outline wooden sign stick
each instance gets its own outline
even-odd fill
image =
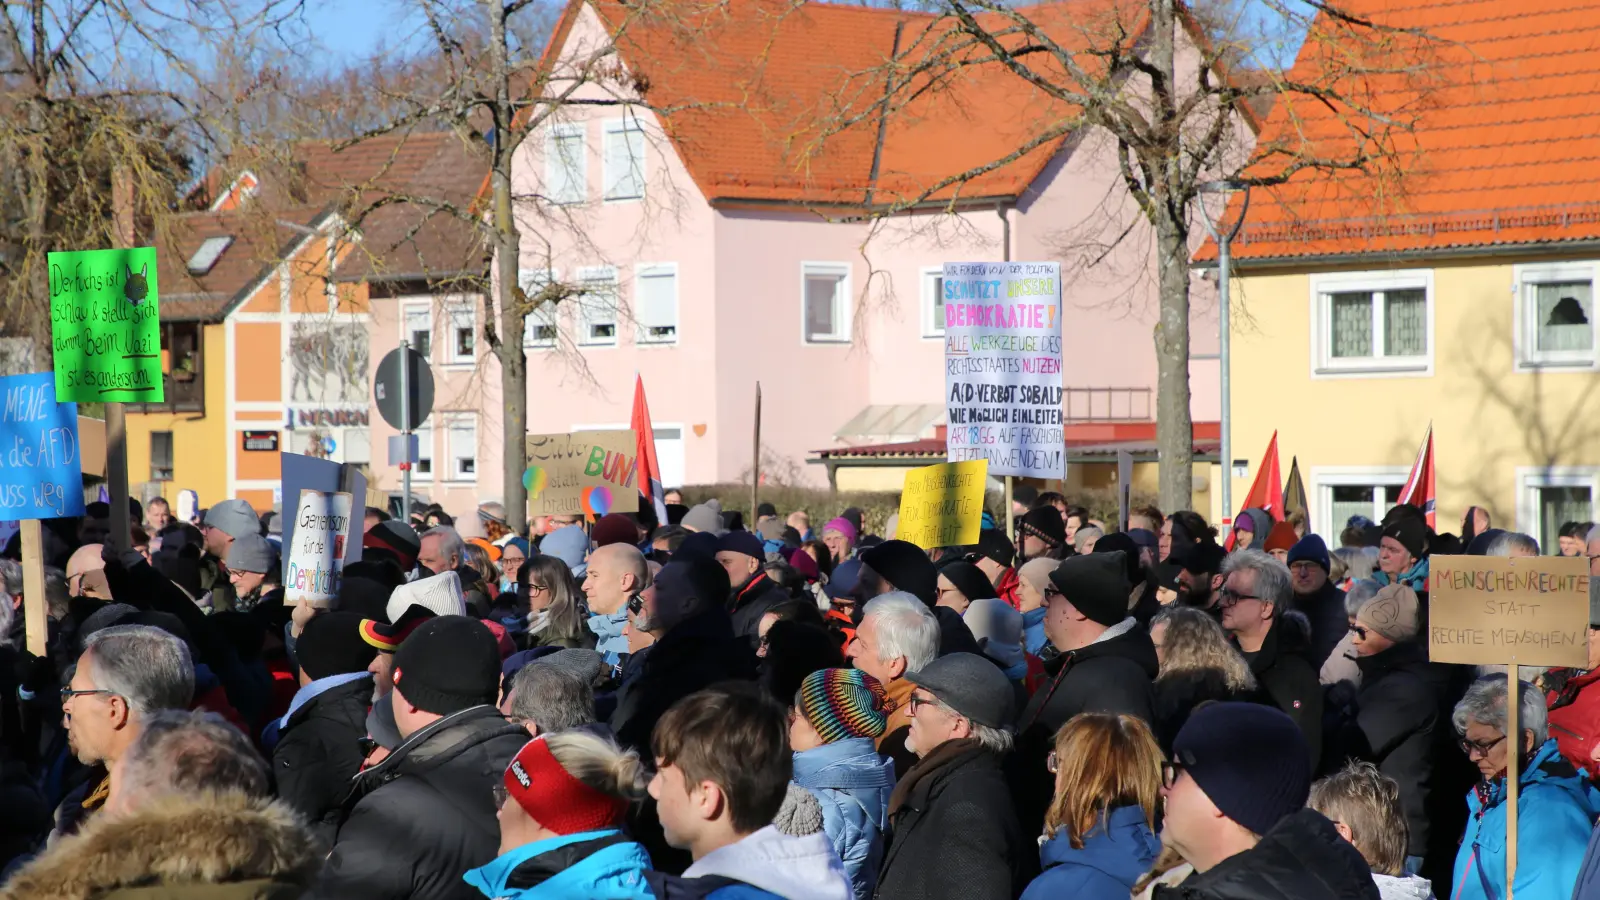
[[[24,622],[28,652],[37,657],[43,657],[47,651],[47,617],[42,546],[41,523],[39,519],[25,519],[20,522],[23,578]]]
[[[1508,743],[1506,842],[1506,900],[1512,900],[1514,877],[1517,861],[1518,799],[1519,791],[1518,776],[1518,764],[1523,745],[1519,722],[1520,694],[1519,668],[1514,656],[1508,667],[1508,679],[1506,739]]]

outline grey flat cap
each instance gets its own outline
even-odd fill
[[[940,657],[919,671],[906,675],[907,680],[931,693],[942,703],[973,722],[993,728],[1002,728],[1010,726],[1015,716],[1015,692],[1010,682],[994,662],[976,654],[957,652]]]
[[[278,560],[276,548],[265,538],[257,534],[246,534],[236,538],[228,550],[225,562],[228,569],[236,571],[262,574],[272,571]]]
[[[261,528],[260,518],[247,501],[240,499],[228,499],[209,508],[206,513],[203,526],[217,529],[236,539],[248,534],[260,534]]]

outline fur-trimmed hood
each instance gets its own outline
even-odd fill
[[[98,815],[78,833],[62,840],[17,872],[0,890],[0,900],[86,900],[90,898],[219,897],[258,900],[299,897],[314,881],[323,858],[309,831],[286,805],[275,801],[230,794],[163,798],[128,816]]]

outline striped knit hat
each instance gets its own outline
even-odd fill
[[[879,738],[887,728],[885,692],[878,680],[862,671],[851,668],[829,668],[812,672],[803,679],[798,698],[798,708],[826,744],[854,737]]]

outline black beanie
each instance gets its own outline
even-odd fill
[[[978,555],[991,560],[1000,565],[1009,568],[1013,565],[1015,557],[1015,549],[1011,541],[1002,531],[995,529],[985,529],[980,531],[979,540],[976,546]]]
[[[464,616],[438,616],[424,623],[408,636],[394,655],[393,682],[405,701],[423,711],[439,715],[448,715],[471,707],[495,703],[500,683],[501,661],[496,638],[481,621]]]
[[[1125,573],[1131,586],[1144,580],[1140,560],[1140,549],[1129,534],[1121,532],[1104,535],[1095,542],[1094,554],[1120,552],[1124,554]]]
[[[909,542],[898,540],[888,540],[859,554],[862,564],[869,567],[897,589],[915,595],[931,608],[937,603],[937,569],[924,550]]]
[[[937,573],[945,578],[971,602],[980,599],[997,598],[998,594],[986,575],[973,564],[964,560],[956,559],[940,567]]]
[[[362,639],[360,633],[361,616],[355,612],[342,610],[317,614],[307,624],[295,645],[295,657],[301,668],[310,679],[315,680],[331,676],[365,671],[374,658],[376,650]]]
[[[1065,523],[1059,511],[1053,505],[1031,509],[1021,518],[1021,527],[1024,531],[1045,540],[1053,546],[1059,546],[1065,543],[1066,539]]]
[[[1072,557],[1062,562],[1050,575],[1051,582],[1069,603],[1090,620],[1109,627],[1121,622],[1129,616],[1129,596],[1132,587],[1126,576],[1126,561],[1120,550],[1103,554],[1097,553]]]
[[[1428,530],[1425,522],[1417,518],[1406,516],[1397,516],[1383,528],[1382,537],[1394,539],[1404,547],[1414,557],[1419,560],[1428,555]]]

